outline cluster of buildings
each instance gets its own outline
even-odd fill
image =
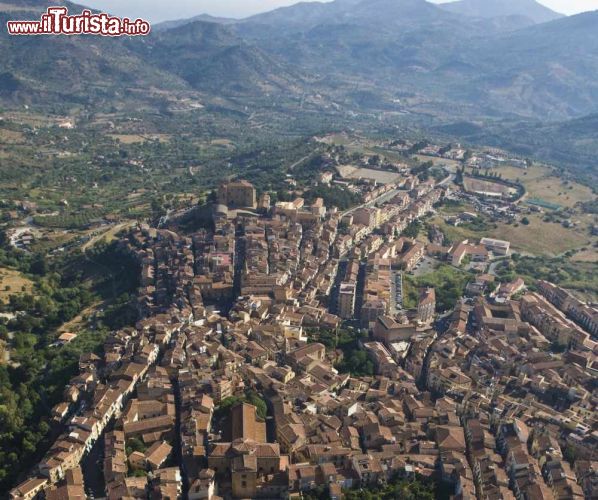
[[[153,229],[142,225],[120,242],[122,251],[136,260],[140,270],[139,289],[137,295],[138,322],[135,327],[115,331],[105,340],[103,358],[90,353],[82,355],[79,364],[80,373],[69,382],[64,391],[64,401],[55,406],[52,412],[57,428],[63,428],[62,432],[36,467],[35,475],[10,492],[11,498],[33,498],[45,492],[46,496],[56,489],[65,494],[60,498],[80,498],[70,491],[80,492],[80,468],[85,458],[102,435],[106,437],[106,453],[104,467],[106,483],[106,495],[110,498],[136,497],[131,492],[173,491],[173,486],[165,487],[165,483],[174,484],[174,491],[180,491],[181,483],[179,470],[160,469],[153,447],[157,442],[161,453],[172,438],[175,418],[174,397],[168,374],[163,370],[156,370],[156,364],[171,340],[172,335],[190,321],[193,315],[188,292],[193,276],[193,256],[190,239],[182,238],[170,231]],[[122,449],[126,439],[136,439],[148,446],[148,456],[127,458]],[[135,460],[144,467],[155,467],[152,474],[141,478],[127,476],[127,470]]]
[[[451,194],[451,198],[456,201],[461,201],[472,206],[475,212],[471,212],[465,211],[458,214],[446,217],[445,222],[454,226],[457,226],[471,222],[483,216],[492,221],[500,221],[508,223],[519,221],[523,218],[524,214],[528,214],[541,211],[540,207],[532,205],[526,206],[520,202],[525,198],[521,197],[515,200],[493,197],[484,197],[474,192],[460,191],[455,191]]]
[[[194,263],[195,271],[194,283],[199,289],[204,300],[218,301],[223,300],[232,300],[235,270],[236,254],[235,226],[223,220],[222,223],[217,223],[215,232],[201,231],[193,235],[193,248],[195,259]]]
[[[598,307],[591,305],[580,300],[568,291],[549,282],[541,280],[538,284],[539,291],[548,301],[573,320],[588,332],[594,336],[598,336]]]
[[[389,145],[399,151],[410,153],[416,153],[427,156],[462,162],[469,167],[481,169],[495,168],[508,165],[524,169],[528,167],[525,159],[517,158],[502,150],[495,148],[491,148],[481,151],[472,151],[467,149],[458,143],[446,144],[446,145],[423,143],[416,143],[412,141],[404,140],[398,142],[394,142]]]
[[[80,373],[66,386],[65,400],[54,408],[55,425],[63,431],[27,480],[10,492],[11,498],[81,498],[93,488],[85,480],[88,458],[100,447],[103,490],[92,493],[110,498],[216,499],[221,498],[296,498],[317,487],[328,491],[331,498],[342,499],[345,489],[374,487],[399,479],[427,478],[447,484],[455,498],[577,499],[597,494],[598,472],[595,460],[595,409],[596,343],[586,330],[588,309],[548,284],[513,301],[511,293],[519,284],[504,288],[501,302],[479,296],[472,305],[458,303],[443,329],[433,330],[437,292],[432,288],[421,289],[417,309],[408,314],[395,310],[393,278],[398,271],[412,269],[426,251],[421,243],[399,236],[409,223],[427,213],[443,194],[439,187],[398,194],[383,206],[359,211],[348,224],[345,215],[317,206],[273,206],[254,214],[256,196],[248,182],[222,186],[218,195],[227,207],[215,207],[213,229],[188,234],[140,225],[123,236],[118,247],[138,264],[140,278],[136,301],[139,319],[135,326],[115,331],[106,339],[102,356],[87,354],[80,357]],[[374,366],[375,375],[358,377],[335,369],[344,353],[313,340],[314,332],[338,332],[342,320],[358,322],[370,335],[359,344]],[[505,246],[490,240],[480,244],[487,253]],[[578,457],[573,467],[564,459],[568,452]],[[550,350],[554,343],[565,344],[564,353]],[[229,213],[231,207],[248,209]]]
[[[418,247],[418,259],[414,261],[416,265],[425,253],[426,254],[440,261],[445,261],[456,267],[466,266],[473,270],[482,271],[486,270],[489,263],[493,260],[509,256],[511,250],[509,241],[483,237],[478,242],[467,239],[458,241],[449,246],[445,246],[435,243],[431,243],[420,249]],[[412,265],[406,265],[405,269],[409,270],[412,269]]]
[[[470,488],[478,498],[561,499],[591,498],[596,492],[596,469],[593,450],[596,446],[594,381],[597,344],[589,333],[568,323],[563,314],[537,293],[527,292],[519,299],[495,301],[480,295],[471,306],[464,303],[457,306],[446,331],[441,333],[431,344],[422,371],[427,387],[435,397],[450,398],[456,401],[462,429],[454,435],[464,439],[464,449],[452,451],[451,464],[457,456],[465,466],[460,473],[460,488]],[[553,345],[566,341],[564,352],[554,350]],[[440,464],[444,470],[444,456]]]

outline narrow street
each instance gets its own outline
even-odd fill
[[[338,310],[338,297],[340,289],[340,285],[345,275],[348,261],[345,259],[339,261],[337,272],[333,286],[330,294],[328,308],[332,314],[336,314]]]
[[[429,365],[429,360],[432,349],[436,343],[446,332],[448,328],[452,311],[451,312],[437,319],[434,325],[434,329],[436,333],[434,341],[430,346],[424,360],[420,376],[417,381],[417,385],[420,390],[427,390],[427,380]]]
[[[83,458],[81,464],[81,468],[83,472],[85,488],[87,495],[91,498],[99,499],[105,496],[105,485],[103,469],[105,438],[105,433],[111,431],[114,427],[114,419],[108,425],[104,431],[93,445],[91,449]]]

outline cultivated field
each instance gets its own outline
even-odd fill
[[[24,141],[24,135],[20,132],[2,128],[0,128],[0,143],[9,144],[22,144]]]
[[[32,112],[7,111],[2,115],[6,120],[21,124],[26,124],[35,127],[44,127],[57,125],[66,119],[63,115],[63,117],[52,115],[37,114]]]
[[[228,139],[222,138],[218,139],[214,139],[210,141],[210,144],[219,146],[234,147],[234,145],[232,141]]]
[[[155,141],[166,142],[170,140],[171,136],[167,134],[149,134],[145,135],[137,134],[111,134],[110,137],[119,141],[124,144],[129,144],[142,143],[148,141]]]
[[[339,174],[343,179],[371,179],[383,184],[388,184],[394,182],[402,176],[398,173],[385,171],[376,170],[348,165],[345,165],[336,167]]]
[[[588,248],[577,253],[573,256],[571,260],[576,262],[598,263],[598,250],[595,248]]]
[[[316,141],[326,144],[339,146],[342,145],[344,146],[355,145],[355,139],[350,137],[345,133],[338,133],[336,134],[331,134],[324,136],[315,138]]]

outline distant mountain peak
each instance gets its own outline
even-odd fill
[[[228,25],[238,22],[238,19],[217,17],[206,14],[202,14],[190,18],[175,20],[166,21],[153,25],[153,31],[164,31],[182,26],[191,23],[199,21],[208,23]]]
[[[564,16],[546,7],[535,0],[461,0],[438,5],[443,9],[458,14],[482,18],[493,18],[515,16],[521,16],[529,19],[536,24],[552,21],[566,16]]]

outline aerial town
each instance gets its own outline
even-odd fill
[[[374,488],[400,480],[421,480],[443,485],[454,499],[584,499],[598,496],[596,401],[598,310],[560,287],[543,280],[532,292],[521,278],[498,284],[491,272],[492,262],[510,256],[510,242],[491,238],[466,239],[445,247],[441,237],[429,244],[403,234],[453,193],[446,183],[405,175],[390,184],[368,184],[361,194],[362,204],[343,211],[317,200],[274,201],[245,179],[225,181],[214,195],[211,226],[191,232],[180,230],[175,217],[157,228],[141,222],[119,235],[118,250],[136,261],[140,274],[135,304],[140,318],[135,326],[111,332],[100,355],[86,353],[79,359],[79,374],[65,387],[64,400],[51,410],[56,428],[63,429],[26,480],[9,492],[12,499],[86,499],[85,468],[92,468],[106,498],[231,499],[256,498],[344,498],[351,490]],[[439,290],[427,285],[416,290],[417,302],[407,308],[403,279],[431,260],[458,267],[466,264],[475,274],[464,295],[443,312],[437,306]],[[350,336],[354,351],[340,349],[342,336]],[[364,374],[356,360],[374,368]],[[320,180],[330,183],[331,173]]]
[[[598,0],[59,0],[0,0],[0,500],[598,500]]]

